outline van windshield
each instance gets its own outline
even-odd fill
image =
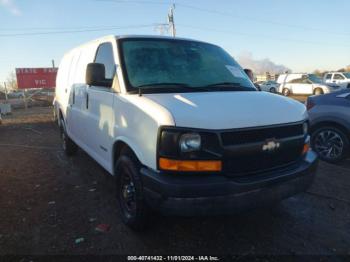
[[[120,39],[121,43],[120,47],[122,54],[122,60],[127,86],[129,92],[136,92],[141,90],[146,93],[171,92],[178,92],[229,91],[256,91],[256,89],[243,70],[233,58],[221,48],[217,46],[200,42],[183,40],[135,38],[136,39]]]

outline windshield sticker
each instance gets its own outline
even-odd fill
[[[234,77],[241,78],[246,78],[246,77],[243,73],[240,68],[234,66],[228,65],[226,65],[226,67],[231,73]]]

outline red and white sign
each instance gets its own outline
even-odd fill
[[[55,88],[56,84],[56,80],[57,72],[58,68],[16,68],[16,72],[18,88],[20,89],[41,88],[45,88],[50,89]]]

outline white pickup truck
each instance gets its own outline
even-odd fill
[[[118,199],[123,221],[132,228],[140,229],[147,223],[150,211],[179,215],[202,215],[232,213],[277,201],[306,190],[312,182],[317,165],[317,155],[309,149],[308,116],[304,105],[291,99],[277,95],[258,91],[236,61],[220,47],[208,43],[186,39],[148,36],[109,36],[85,44],[70,51],[63,58],[58,71],[55,104],[65,153],[72,156],[79,146],[116,178]]]
[[[323,80],[326,84],[331,85],[339,86],[343,88],[350,88],[350,72],[329,72],[324,75],[324,79]]]

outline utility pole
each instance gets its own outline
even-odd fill
[[[55,68],[55,62],[53,58],[52,61],[52,68]]]
[[[168,16],[168,20],[169,26],[171,30],[172,36],[175,37],[176,35],[176,30],[175,26],[174,17],[175,4],[172,4],[172,5],[169,11]]]
[[[7,90],[7,86],[6,82],[4,82],[5,96],[6,102],[8,99]]]

